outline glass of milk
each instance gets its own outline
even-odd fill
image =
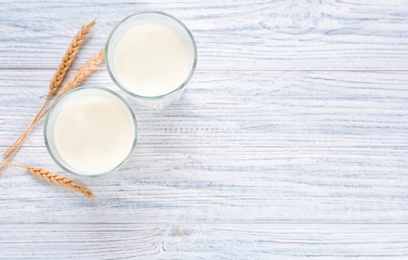
[[[116,170],[125,163],[130,156],[136,145],[137,137],[137,125],[136,118],[131,108],[123,98],[116,93],[108,89],[100,88],[77,88],[60,97],[50,110],[46,118],[44,130],[44,135],[45,143],[49,153],[55,162],[66,171],[77,175],[94,177],[108,173]]]
[[[137,103],[158,109],[161,109],[177,100],[181,95],[194,72],[197,62],[197,50],[195,41],[189,29],[178,19],[164,12],[143,12],[130,15],[117,24],[108,38],[106,46],[106,63],[110,76],[117,86],[135,98]]]

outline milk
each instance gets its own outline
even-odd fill
[[[86,95],[75,97],[65,105],[59,113],[55,121],[54,128],[54,140],[56,149],[63,160],[69,165],[75,169],[90,175],[96,173],[100,173],[110,171],[121,163],[128,155],[132,148],[135,136],[135,126],[133,118],[126,105],[122,104],[120,99],[113,95],[99,94],[94,88],[92,95]]]
[[[190,56],[188,47],[181,37],[174,31],[166,26],[158,24],[144,24],[131,29],[122,36],[115,48],[114,53],[114,62],[115,72],[120,83],[128,90],[138,95],[149,97],[163,95],[169,93],[177,88],[187,79],[192,67],[193,60]]]

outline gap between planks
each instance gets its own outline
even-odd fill
[[[205,69],[196,69],[195,72],[407,72],[408,74],[408,69],[256,69],[252,70],[246,69],[241,70],[239,69],[217,69],[213,70]],[[5,70],[3,71],[10,70],[32,70],[45,71],[56,70],[56,68],[44,68],[22,67],[0,67],[0,71]],[[106,71],[106,68],[98,68],[94,71]],[[71,71],[78,69],[79,68],[72,68],[68,70]]]
[[[339,221],[335,222],[331,221],[293,221],[153,221],[155,222],[149,221],[121,222],[104,222],[96,221],[89,222],[85,221],[81,222],[77,221],[69,222],[46,222],[42,221],[36,222],[30,222],[18,221],[14,222],[10,221],[0,222],[0,226],[3,225],[14,224],[29,225],[33,224],[38,225],[61,225],[68,224],[91,225],[107,225],[118,224],[123,225],[130,224],[128,225],[147,224],[156,224],[160,225],[165,224],[186,224],[197,225],[201,224],[205,225],[208,224],[227,225],[231,224],[254,225],[264,225],[271,224],[275,225],[277,224],[288,225],[368,225],[408,225],[408,222],[383,222],[349,221]]]
[[[165,146],[141,145],[137,144],[137,147],[140,147],[149,149],[153,148],[158,149],[167,149],[172,148],[170,149],[199,148],[288,148],[286,147],[295,148],[302,148],[306,147],[311,148],[408,148],[407,145],[362,145],[361,146],[355,145],[338,145],[334,146],[328,145],[286,145],[276,146],[264,145],[266,146],[260,145],[253,146],[251,145],[230,145],[226,146],[224,145],[211,145],[205,146],[207,145],[185,146],[173,146],[171,147]],[[23,144],[22,148],[27,149],[42,149],[47,147],[45,146],[24,146]],[[8,149],[10,146],[0,146],[0,149]]]

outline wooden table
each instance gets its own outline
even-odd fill
[[[82,25],[97,18],[97,24],[81,50],[70,74],[104,46],[108,35],[117,22],[129,14],[143,10],[161,10],[179,17],[191,30],[197,41],[199,60],[196,72],[180,101],[161,112],[138,106],[114,85],[103,64],[83,85],[111,88],[126,97],[132,105],[139,123],[139,139],[137,148],[127,164],[117,173],[94,179],[80,178],[64,173],[51,159],[44,145],[42,123],[34,130],[15,159],[15,163],[38,166],[66,175],[89,186],[97,197],[95,201],[38,180],[21,170],[10,167],[0,178],[0,258],[43,259],[70,258],[81,259],[141,258],[152,259],[334,259],[345,258],[372,259],[408,259],[408,2],[404,0],[376,1],[297,0],[293,1],[167,1],[46,1],[1,1],[0,6],[0,143],[2,151],[25,129],[38,110],[48,89],[48,84],[68,44]]]

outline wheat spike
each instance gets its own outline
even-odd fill
[[[88,24],[84,25],[74,38],[66,51],[56,72],[50,82],[50,86],[49,95],[53,95],[57,93],[58,89],[62,82],[67,72],[74,60],[80,48],[86,37],[92,28],[95,24],[95,21],[93,21]]]
[[[76,191],[82,194],[91,199],[95,199],[94,195],[93,194],[89,189],[82,185],[68,178],[49,171],[45,169],[41,168],[33,167],[26,167],[26,170],[33,175],[40,179],[54,184],[70,190]]]
[[[0,162],[0,164],[12,166],[24,169],[37,178],[42,180],[62,187],[66,189],[75,191],[80,193],[89,198],[94,200],[95,198],[94,194],[86,187],[68,178],[49,171],[45,169],[36,167],[32,167],[30,166],[28,167],[16,164],[15,164]]]

